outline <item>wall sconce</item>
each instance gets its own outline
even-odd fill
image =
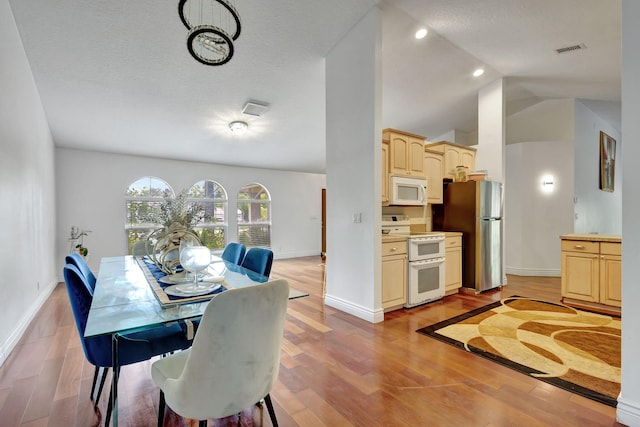
[[[543,192],[548,193],[553,192],[554,188],[554,177],[551,175],[544,175],[542,179],[542,188]]]

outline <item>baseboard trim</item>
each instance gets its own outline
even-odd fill
[[[18,322],[13,330],[5,342],[0,345],[0,367],[4,364],[10,354],[22,337],[29,325],[55,288],[58,282],[54,280],[39,294],[37,298],[24,315]]]
[[[561,269],[541,269],[531,268],[509,267],[505,268],[507,274],[522,276],[538,276],[557,277],[561,276]]]
[[[617,406],[616,411],[616,421],[627,426],[640,426],[640,407],[630,403],[619,397]]]
[[[325,294],[324,299],[324,303],[329,306],[357,317],[372,323],[378,323],[384,321],[384,312],[382,309],[378,310],[369,310],[368,308],[358,305],[346,300],[338,298],[329,294]]]
[[[302,257],[317,256],[321,260],[321,253],[318,251],[295,251],[275,252],[274,250],[274,259],[282,259],[297,258]]]

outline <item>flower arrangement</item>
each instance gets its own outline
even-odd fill
[[[174,197],[165,196],[158,209],[148,215],[147,219],[150,223],[159,224],[164,227],[150,234],[147,238],[149,242],[148,247],[153,247],[153,251],[149,254],[152,260],[164,271],[168,274],[173,274],[179,261],[177,254],[180,243],[183,239],[200,246],[201,242],[197,234],[193,229],[204,217],[204,209],[198,203],[187,203],[188,190],[183,190]]]
[[[183,190],[174,197],[165,196],[159,210],[155,212],[150,213],[149,222],[154,223],[161,224],[168,229],[175,223],[181,224],[188,229],[192,229],[204,216],[204,211],[201,206],[194,204],[187,204],[188,190]]]
[[[83,242],[84,236],[88,236],[91,230],[86,230],[73,226],[71,228],[69,242],[70,240],[70,252],[72,252],[75,248],[81,255],[86,257],[88,254],[88,248],[84,246]]]

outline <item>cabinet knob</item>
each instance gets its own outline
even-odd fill
[[[398,248],[394,247],[390,249],[390,252],[394,252],[398,250]]]
[[[574,248],[577,249],[583,249],[586,247],[582,245],[575,245]]]

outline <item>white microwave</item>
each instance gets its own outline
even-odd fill
[[[398,176],[391,176],[390,181],[390,194],[389,205],[409,205],[418,206],[427,204],[427,178],[421,178]]]

